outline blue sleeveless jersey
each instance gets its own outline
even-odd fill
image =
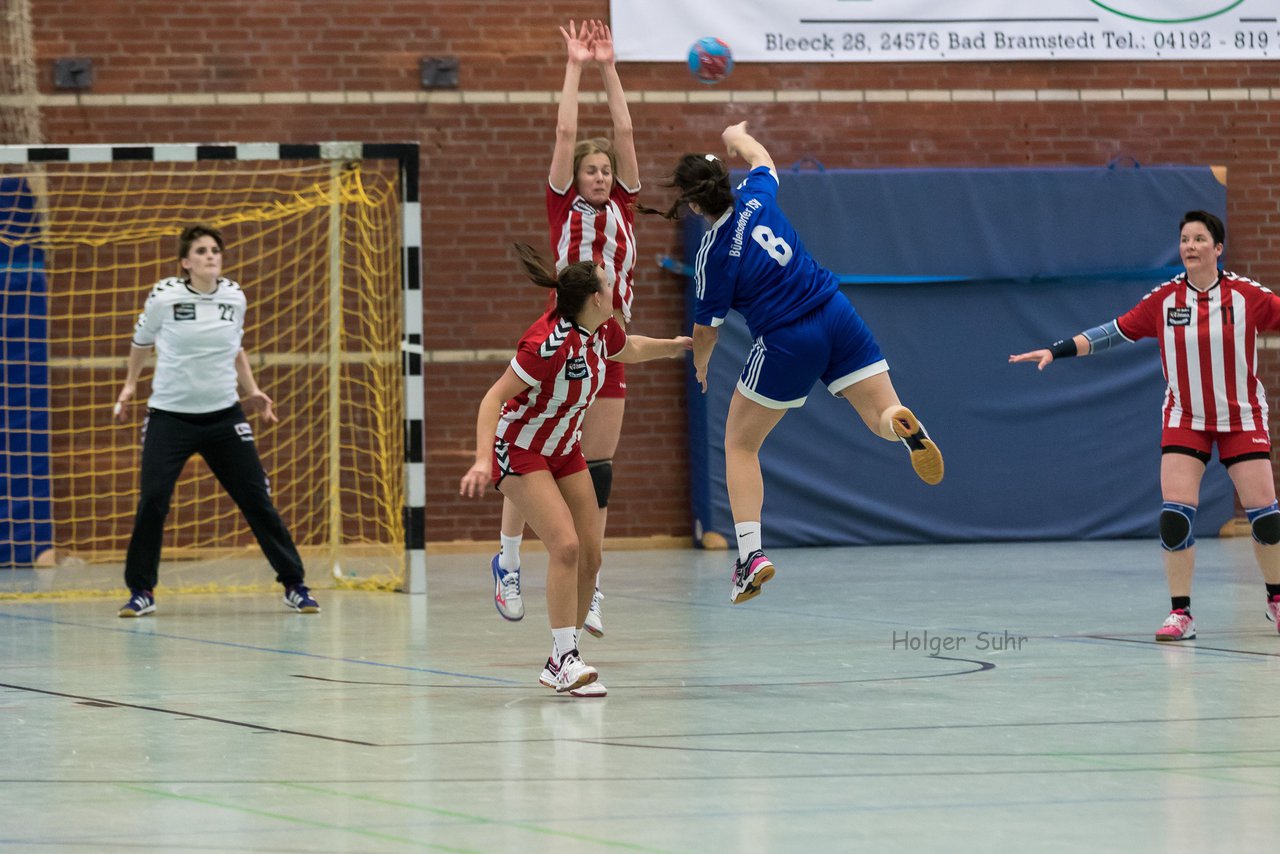
[[[745,319],[753,338],[797,320],[830,300],[839,289],[837,277],[813,260],[777,204],[778,178],[770,168],[763,166],[753,169],[737,189],[735,203],[704,235],[695,263],[695,323],[706,326],[719,326],[731,308],[738,311]]]

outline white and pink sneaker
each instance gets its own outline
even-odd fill
[[[1167,642],[1193,639],[1197,636],[1193,617],[1185,609],[1176,609],[1171,612],[1160,628],[1156,631],[1155,636],[1157,641]]]
[[[560,693],[570,692],[583,687],[597,680],[598,674],[596,669],[582,662],[577,649],[572,649],[562,655],[557,663],[549,657],[539,678],[540,683]]]
[[[745,561],[736,561],[733,573],[730,600],[731,604],[738,604],[751,599],[759,594],[763,585],[773,577],[775,572],[775,567],[760,549],[750,553]]]

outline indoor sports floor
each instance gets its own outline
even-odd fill
[[[115,599],[0,601],[0,849],[7,851],[532,851],[757,852],[902,851],[994,852],[1258,851],[1274,848],[1280,783],[1280,636],[1264,618],[1264,593],[1247,538],[1201,541],[1195,604],[1199,639],[1158,645],[1152,636],[1168,609],[1158,547],[1154,542],[1031,543],[785,550],[772,553],[779,574],[752,603],[730,607],[727,552],[612,551],[604,575],[606,637],[582,645],[610,692],[603,701],[558,696],[536,682],[550,639],[542,595],[545,554],[526,553],[525,621],[505,624],[492,607],[487,555],[431,556],[428,596],[319,590],[322,615],[289,613],[274,594],[160,596],[155,617],[118,620]],[[30,583],[22,571],[0,571],[0,591]]]

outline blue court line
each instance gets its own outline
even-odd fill
[[[69,626],[129,634],[141,637],[152,637],[181,640],[197,643],[294,656],[366,666],[377,667],[515,685],[525,684],[521,681],[397,664],[350,658],[321,655],[302,651],[255,646],[241,643],[205,639],[160,632],[140,633],[128,628],[116,628],[41,617],[18,615],[0,612],[0,617],[9,619]]]

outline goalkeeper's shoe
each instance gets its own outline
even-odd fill
[[[302,584],[297,584],[286,589],[284,596],[284,603],[299,613],[317,613],[321,610],[319,604],[311,595],[308,587]]]
[[[144,616],[154,613],[156,609],[154,596],[152,590],[131,589],[131,595],[127,603],[119,609],[118,616],[122,618],[131,618]]]
[[[911,464],[919,477],[927,484],[936,485],[943,479],[944,469],[942,454],[914,414],[905,407],[899,407],[891,418],[893,431],[909,452]]]

